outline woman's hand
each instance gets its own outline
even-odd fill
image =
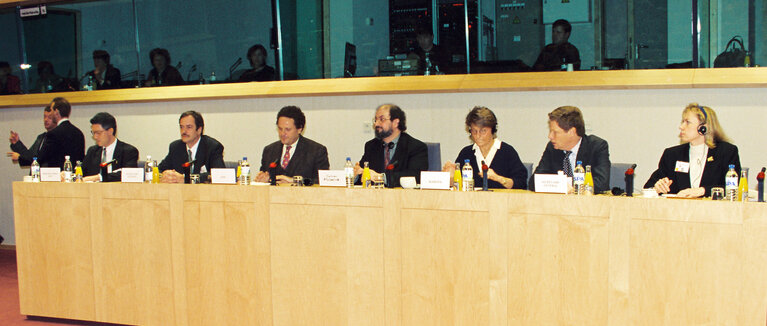
[[[695,198],[702,197],[705,193],[705,188],[701,187],[696,187],[698,188],[690,188],[682,190],[677,194],[678,197],[687,198]]]
[[[670,185],[674,182],[666,177],[665,177],[661,179],[660,179],[655,183],[654,188],[658,194],[664,194],[670,192]]]

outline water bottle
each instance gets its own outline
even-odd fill
[[[211,72],[210,78],[210,82],[211,84],[215,82],[216,82],[216,76],[215,72]]]
[[[736,200],[737,196],[738,188],[738,175],[735,169],[735,164],[729,164],[729,170],[726,174],[725,183],[725,195],[726,199],[732,201]]]
[[[463,166],[462,171],[462,191],[474,191],[473,169],[470,163],[470,159],[466,159]]]
[[[64,182],[68,183],[72,182],[73,172],[73,168],[72,164],[70,160],[70,156],[66,154],[64,163],[63,172]]]
[[[425,55],[424,63],[425,63],[424,75],[428,76],[429,75],[431,74],[432,64],[429,52],[426,52]]]
[[[585,170],[583,166],[581,161],[577,161],[576,166],[573,172],[573,181],[575,194],[580,195],[586,195],[585,182]]]
[[[151,155],[147,155],[147,159],[145,163],[144,169],[145,173],[145,183],[151,183],[153,178],[153,166],[151,158]]]
[[[32,178],[32,182],[40,182],[40,166],[37,160],[37,157],[33,157],[33,161],[31,164],[30,171]]]
[[[247,157],[243,157],[242,162],[240,165],[240,169],[239,184],[242,185],[249,185],[251,180],[250,173],[250,165],[248,161],[247,162]]]
[[[585,176],[584,181],[585,191],[587,195],[593,195],[594,193],[594,187],[593,178],[590,165],[586,165],[585,170]]]
[[[355,176],[354,175],[354,167],[353,165],[350,157],[346,157],[346,162],[344,167],[346,183],[346,187],[349,188],[353,188]]]
[[[81,183],[83,182],[83,178],[82,161],[78,161],[76,162],[75,173],[75,183]]]
[[[461,191],[462,178],[461,175],[461,164],[456,162],[455,165],[453,179],[453,187],[455,191]]]

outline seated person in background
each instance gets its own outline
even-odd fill
[[[94,70],[90,71],[88,74],[93,80],[95,90],[102,89],[114,89],[120,87],[121,77],[121,71],[110,64],[110,56],[108,52],[103,50],[95,50],[93,53]]]
[[[203,134],[204,130],[204,120],[200,113],[193,111],[187,111],[182,113],[179,120],[179,124],[181,139],[172,142],[169,146],[169,152],[159,165],[159,170],[162,171],[162,183],[184,183],[183,171],[184,172],[183,164],[187,162],[195,161],[190,168],[191,174],[200,174],[200,182],[206,182],[211,168],[225,168],[223,157],[224,146],[219,142],[213,138]]]
[[[465,121],[466,129],[475,144],[464,147],[459,153],[455,161],[463,166],[465,159],[469,160],[474,172],[474,186],[482,186],[482,173],[481,164],[483,160],[488,167],[488,188],[527,189],[527,171],[514,148],[510,145],[496,138],[497,126],[497,118],[490,109],[478,106],[473,108],[467,116]],[[455,163],[447,161],[443,167],[443,171],[448,171],[452,177],[455,168]]]
[[[33,88],[34,92],[38,92],[43,93],[65,91],[66,90],[66,84],[63,78],[55,73],[52,63],[47,61],[40,61],[37,66],[38,78]]]
[[[43,113],[44,117],[43,121],[46,132],[39,134],[30,148],[27,148],[19,138],[19,134],[11,130],[10,132],[10,136],[9,140],[11,144],[10,147],[13,152],[7,152],[7,156],[11,158],[13,162],[18,162],[20,166],[30,166],[33,158],[38,156],[38,152],[42,145],[48,131],[50,131],[56,127],[56,121],[54,121],[53,112],[49,111],[45,108]]]
[[[138,150],[133,146],[116,139],[116,120],[110,113],[102,112],[97,114],[90,120],[92,137],[96,144],[88,149],[84,159],[82,167],[83,169],[84,181],[121,182],[121,167],[138,167],[137,163],[139,154]],[[106,180],[101,180],[101,163],[115,160],[115,162],[107,167],[107,175]]]
[[[371,179],[384,179],[385,184],[391,187],[400,187],[400,176],[413,176],[420,180],[420,171],[428,171],[428,152],[425,144],[406,133],[406,117],[404,111],[394,104],[383,104],[377,108],[373,121],[375,130],[375,138],[369,141],[365,145],[364,153],[360,161],[356,163],[354,170],[355,176],[361,175],[364,168],[364,162],[368,162],[371,175]],[[393,165],[392,180],[386,180],[382,175],[388,165]]]
[[[276,183],[293,183],[292,177],[298,175],[318,183],[318,170],[325,170],[329,169],[328,153],[326,147],[312,140],[302,136],[306,119],[300,108],[293,106],[285,106],[278,112],[276,124],[279,140],[265,147],[262,156],[260,171],[256,178],[257,182],[269,182],[268,167],[273,162],[277,163]]]
[[[70,156],[70,162],[82,161],[84,157],[85,139],[83,134],[80,129],[73,125],[69,119],[71,111],[71,104],[64,98],[58,97],[53,99],[51,103],[45,110],[51,113],[52,120],[56,123],[56,127],[47,132],[38,153],[38,161],[41,167],[57,167],[62,168],[65,160],[65,156]]]
[[[533,71],[555,71],[564,70],[562,66],[569,63],[573,64],[575,70],[580,70],[580,59],[578,50],[575,46],[568,42],[572,28],[569,22],[563,19],[559,19],[552,24],[552,43],[544,47],[533,66]]]
[[[584,119],[580,110],[573,106],[562,106],[549,113],[549,133],[548,137],[550,141],[547,145],[538,164],[528,182],[530,190],[535,190],[534,174],[557,174],[559,170],[564,172],[567,176],[572,177],[577,161],[581,161],[583,166],[590,165],[594,184],[594,193],[598,194],[609,190],[610,164],[608,142],[594,135],[586,135]]]
[[[679,136],[681,144],[665,149],[659,162],[658,169],[654,171],[643,188],[653,188],[660,194],[672,193],[682,197],[698,197],[710,195],[711,187],[725,187],[725,175],[729,170],[729,165],[734,163],[736,172],[740,174],[741,167],[739,159],[738,148],[730,142],[719,123],[716,113],[712,108],[701,106],[696,103],[691,103],[683,110]]]
[[[444,74],[450,63],[450,58],[443,48],[433,43],[434,36],[432,30],[429,26],[420,26],[416,28],[416,37],[417,45],[408,55],[408,59],[418,59],[419,67],[419,73],[424,75],[430,63],[431,67],[429,71],[430,74]]]
[[[145,83],[146,87],[155,86],[166,86],[181,85],[185,84],[184,80],[177,69],[171,65],[171,58],[169,53],[166,49],[156,48],[150,52],[149,57],[153,67],[150,71],[147,79]]]
[[[0,95],[21,94],[20,83],[19,78],[11,74],[11,69],[9,63],[8,62],[0,62]]]
[[[252,69],[248,70],[241,75],[238,82],[267,81],[273,81],[275,78],[275,69],[266,65],[266,61],[267,53],[265,48],[261,44],[256,44],[249,48],[247,53],[247,57],[250,62]]]

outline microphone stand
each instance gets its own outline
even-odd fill
[[[193,160],[182,164],[182,167],[184,171],[184,183],[186,184],[190,184],[191,182],[191,167],[196,161],[197,160]]]
[[[488,191],[488,172],[489,168],[488,167],[483,160],[481,163],[481,167],[483,174],[483,187],[482,191]]]
[[[232,81],[232,75],[234,71],[235,71],[237,67],[242,64],[242,59],[240,56],[229,68],[229,80]]]
[[[108,167],[113,164],[117,164],[117,160],[113,158],[113,160],[106,162],[101,163],[100,166],[100,174],[102,182],[106,182],[108,174]]]

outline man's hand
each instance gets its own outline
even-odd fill
[[[11,130],[9,140],[11,144],[16,144],[19,140],[19,134]]]
[[[20,154],[16,152],[8,152],[6,153],[7,157],[10,157],[13,162],[16,163],[18,162]]]
[[[355,177],[362,174],[364,169],[360,166],[359,162],[356,162],[354,168],[354,173]]]
[[[695,188],[689,188],[679,191],[677,195],[678,197],[687,198],[695,198],[702,197],[705,193],[705,188],[701,187],[697,187]]]
[[[293,182],[293,178],[288,176],[283,175],[279,175],[276,177],[278,185],[279,184],[292,184]]]
[[[255,177],[254,181],[264,183],[268,183],[269,181],[269,176],[268,172],[264,171],[260,171]]]
[[[184,181],[184,176],[181,174],[175,171],[175,170],[170,169],[162,172],[161,183],[183,183]]]

